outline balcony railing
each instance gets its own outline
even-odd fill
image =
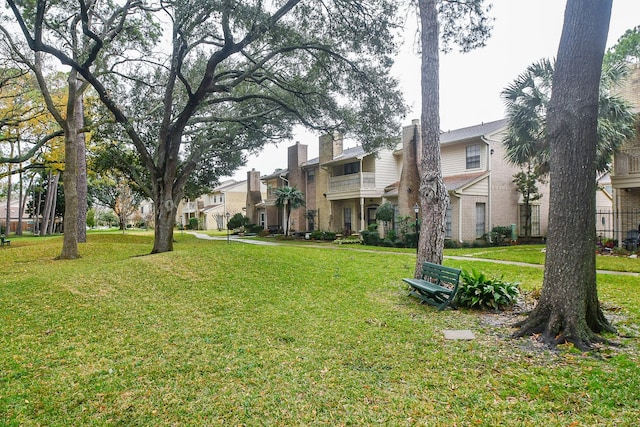
[[[640,173],[640,149],[637,149],[632,152],[629,153],[629,173]]]
[[[183,210],[184,213],[188,213],[195,212],[196,210],[196,202],[192,201],[193,202],[188,202],[184,203]]]
[[[343,175],[341,176],[331,177],[329,181],[329,192],[341,192],[358,191],[368,189],[375,189],[375,173],[369,172],[363,172],[363,173]]]
[[[640,147],[634,147],[632,148],[620,151],[620,152],[616,157],[615,174],[618,175],[636,174],[640,174]]]

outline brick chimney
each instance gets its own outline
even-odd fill
[[[421,145],[421,139],[420,124],[419,120],[413,120],[411,125],[404,127],[402,136],[403,148],[403,160],[402,169],[398,191],[398,204],[400,215],[409,216],[414,216],[413,207],[418,201],[420,182],[419,164],[421,155],[419,148]]]
[[[319,138],[319,160],[320,164],[328,162],[335,159],[343,154],[343,140],[342,136],[338,134],[332,135],[324,135]]]
[[[247,172],[247,185],[246,208],[246,215],[249,219],[251,224],[257,224],[259,219],[256,205],[262,202],[262,198],[260,188],[261,184],[260,177],[260,172],[253,169]]]

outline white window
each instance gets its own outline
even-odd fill
[[[344,165],[344,175],[355,174],[360,172],[360,163],[358,162],[351,162],[353,163],[348,163]]]
[[[453,211],[452,206],[449,205],[446,210],[445,225],[445,237],[447,238],[451,238],[452,236],[452,213]]]
[[[486,230],[485,218],[486,216],[486,203],[476,203],[476,237],[479,238],[485,234]]]
[[[524,236],[541,236],[540,217],[540,205],[529,205],[529,209],[527,213],[526,205],[522,204],[519,207],[519,235]],[[527,234],[527,228],[529,228],[529,232]]]
[[[347,233],[351,233],[352,227],[352,209],[350,208],[344,208],[343,215],[344,213],[344,232]]]
[[[480,144],[475,144],[466,147],[466,169],[475,169],[480,167]]]

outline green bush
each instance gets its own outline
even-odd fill
[[[511,239],[511,235],[512,231],[510,226],[494,226],[491,231],[497,235],[497,237],[500,242],[505,240],[508,241]]]
[[[333,232],[328,231],[324,232],[324,240],[327,240],[332,241],[336,239],[336,233],[334,232]]]
[[[239,229],[247,225],[249,221],[249,218],[245,216],[240,213],[235,213],[229,220],[227,224],[227,228],[232,229]]]
[[[257,224],[247,224],[245,227],[245,232],[250,233],[254,233],[258,234],[262,232],[264,229],[265,228],[261,225]]]
[[[458,242],[452,239],[445,239],[444,244],[444,248],[452,249],[456,248],[460,247],[459,246]]]
[[[362,231],[361,234],[362,238],[362,242],[364,245],[375,246],[379,245],[381,240],[380,237],[379,233],[376,231]]]
[[[625,248],[621,247],[614,247],[611,252],[613,255],[620,256],[627,256],[629,255],[629,251]]]
[[[196,217],[188,219],[190,220],[189,221],[187,228],[191,230],[197,230],[199,225],[198,218],[194,218]]]
[[[412,248],[416,248],[418,243],[417,241],[418,237],[418,233],[413,232],[409,232],[404,235],[405,243],[406,247]]]
[[[310,238],[314,240],[323,240],[324,232],[320,230],[315,230],[310,234]]]
[[[336,233],[328,231],[315,230],[310,234],[310,238],[314,240],[327,240],[332,241],[336,239]]]
[[[510,306],[516,303],[519,293],[519,284],[515,282],[506,282],[499,278],[489,278],[483,273],[472,269],[471,272],[462,269],[461,277],[461,281],[456,294],[456,300],[459,305],[474,308],[488,308],[496,310]]]

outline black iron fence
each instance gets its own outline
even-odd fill
[[[600,239],[611,239],[620,242],[625,239],[631,230],[640,230],[640,208],[635,209],[614,211],[610,209],[596,211],[596,231]]]

